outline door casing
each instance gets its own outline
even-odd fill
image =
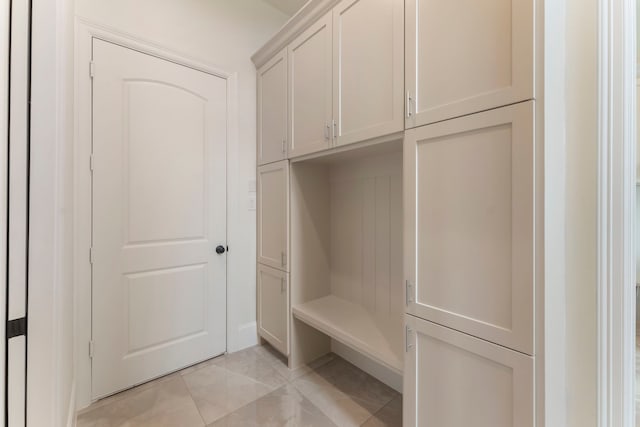
[[[76,303],[75,326],[76,403],[78,410],[91,404],[91,360],[89,356],[89,346],[92,336],[92,312],[91,267],[89,261],[89,250],[91,246],[92,220],[92,209],[91,204],[92,190],[89,163],[92,140],[91,114],[92,96],[92,85],[90,73],[90,64],[92,56],[92,40],[96,38],[127,48],[225,79],[227,83],[227,102],[228,122],[227,145],[227,163],[229,162],[230,148],[236,146],[237,140],[238,113],[237,108],[237,73],[226,72],[211,65],[199,62],[152,42],[140,39],[77,18],[76,27],[75,70],[76,74],[75,102],[74,183],[74,291]],[[234,202],[227,191],[227,217],[229,217],[229,206]],[[227,234],[227,245],[232,245]],[[229,324],[227,320],[227,337],[229,334]]]

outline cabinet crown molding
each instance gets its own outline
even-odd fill
[[[334,7],[341,0],[309,0],[295,15],[291,17],[275,35],[262,47],[252,55],[251,59],[257,69],[262,66],[277,53],[284,48],[294,39],[313,23]]]

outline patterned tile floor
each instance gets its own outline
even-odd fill
[[[77,427],[145,426],[170,427],[210,426],[215,427],[285,426],[296,427],[350,427],[354,426],[375,427],[402,427],[402,398],[400,394],[337,356],[330,354],[301,369],[290,371],[280,356],[268,346],[257,346],[240,352],[216,358],[99,401],[79,413]]]

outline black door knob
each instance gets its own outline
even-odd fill
[[[216,252],[217,254],[221,254],[225,253],[226,250],[224,246],[220,245],[219,244],[216,248]]]

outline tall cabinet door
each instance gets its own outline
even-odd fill
[[[290,114],[290,142],[289,153],[291,157],[310,153],[328,148],[332,139],[332,15],[331,11],[309,28],[288,46]]]
[[[258,287],[258,328],[260,336],[265,339],[284,355],[289,355],[289,325],[288,321],[289,317],[289,292],[288,273],[259,264],[257,269],[258,275],[257,281]]]
[[[335,119],[336,143],[340,145],[364,140],[393,133],[403,130],[404,100],[403,62],[404,58],[404,0],[343,0],[333,10],[333,110]]]
[[[258,262],[265,265],[282,270],[288,271],[289,221],[289,166],[287,160],[258,167],[258,210],[257,214],[258,222],[257,226]]]
[[[258,70],[257,86],[258,92],[257,130],[258,152],[258,164],[260,165],[285,159],[287,152],[287,127],[288,121],[287,100],[287,53],[285,48],[266,64]]]
[[[534,365],[532,357],[411,316],[406,315],[407,347],[404,378],[404,408],[403,425],[409,427],[459,427],[463,426],[486,427],[534,427]]]
[[[454,1],[432,0],[406,0],[406,82],[408,95],[407,128],[419,126],[494,108],[534,98],[534,0],[458,0]]]
[[[523,103],[407,131],[405,139],[405,270],[409,285],[408,313],[533,356],[534,246],[534,101]]]

